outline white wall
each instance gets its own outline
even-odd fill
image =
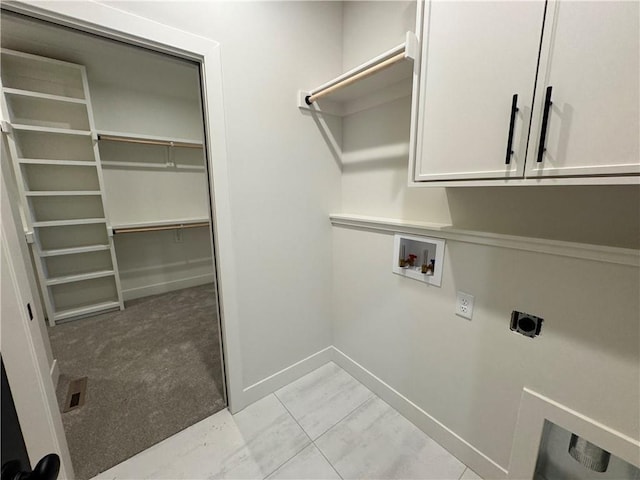
[[[114,240],[118,257],[122,290],[124,299],[128,300],[214,282],[214,276],[210,232],[206,227],[182,229],[182,239],[176,242],[176,234],[174,230],[159,231],[150,235],[149,232],[122,234],[115,235]]]
[[[233,232],[237,255],[235,259],[240,302],[239,309],[244,383],[246,388],[331,344],[331,230],[327,214],[339,208],[340,188],[339,168],[311,118],[301,115],[296,106],[296,92],[340,71],[342,63],[341,42],[341,4],[329,2],[181,2],[178,7],[175,2],[113,2],[114,6],[220,42],[222,55]]]
[[[428,221],[438,223],[450,223],[450,217],[444,188],[412,189],[407,188],[407,166],[409,150],[411,91],[407,88],[407,97],[343,118],[343,142],[342,211],[374,216]],[[344,54],[343,67],[349,69],[405,41],[406,31],[416,31],[416,1],[383,1],[379,2],[347,1],[343,5],[344,38],[343,48]]]
[[[347,71],[372,58],[404,42],[406,31],[415,31],[416,21],[416,2],[409,0],[394,0],[392,1],[376,1],[373,9],[371,2],[361,1],[350,1],[342,2],[343,6],[343,70]]]
[[[209,3],[137,2],[113,2],[113,6],[219,41],[222,47],[232,219],[240,302],[239,311],[244,384],[246,388],[332,343],[506,469],[521,391],[525,385],[629,435],[638,437],[639,368],[637,291],[640,287],[637,268],[454,242],[447,243],[442,289],[391,274],[392,236],[329,226],[328,213],[337,211],[436,222],[454,221],[474,205],[462,193],[454,206],[452,193],[443,189],[408,189],[401,148],[408,143],[408,99],[404,99],[343,119],[345,160],[343,175],[315,122],[295,109],[296,92],[338,74],[343,66],[361,62],[368,47],[376,54],[401,42],[407,16],[405,2],[398,2],[398,15],[388,13],[394,2],[384,2],[367,22],[389,26],[389,30],[365,29],[358,21],[358,10],[374,4],[305,2]],[[515,307],[546,318],[542,335],[533,341],[508,331],[509,314]],[[590,192],[606,206],[598,211],[617,226],[633,208],[617,210],[618,201],[634,199],[634,195],[592,187]],[[453,304],[457,288],[476,295],[474,319],[469,322],[453,315]],[[613,230],[599,234],[599,244],[629,244],[632,231]],[[598,221],[580,213],[582,233]],[[367,152],[373,140],[378,150],[397,152],[388,157]],[[499,202],[503,194],[486,188],[482,194]],[[550,225],[540,236],[554,232],[554,222],[535,221],[537,225]],[[574,196],[569,188],[558,195],[570,204]],[[532,216],[536,213],[514,205],[514,211]],[[474,226],[479,229],[497,228],[486,221]],[[543,190],[527,190],[534,200]],[[342,52],[343,20],[345,29],[344,62]],[[486,220],[493,212],[481,211]]]
[[[640,282],[637,268],[450,241],[446,244],[442,288],[435,288],[391,273],[393,239],[391,235],[335,227],[334,232],[334,345],[408,398],[501,466],[507,468],[522,389],[526,386],[628,435],[639,438],[640,373],[638,293]],[[515,309],[545,318],[541,336],[533,340],[509,331],[510,313]],[[457,289],[475,295],[473,320],[468,321],[453,314]]]
[[[638,249],[640,245],[640,187],[631,185],[603,186],[593,186],[474,188],[447,188],[446,192],[452,222],[457,228],[488,231],[508,234]]]
[[[297,89],[315,85],[372,55],[400,43],[407,21],[406,4],[398,3],[398,14],[389,13],[394,2],[379,3],[380,13],[361,18],[359,10],[372,5],[350,1],[341,13],[337,4],[268,2],[255,4],[200,4],[197,16],[189,3],[179,10],[166,3],[117,5],[124,9],[222,41],[234,225],[239,255],[236,261],[242,301],[240,311],[245,385],[250,385],[332,342],[325,319],[333,317],[333,343],[506,469],[522,386],[526,385],[628,434],[637,435],[638,374],[637,269],[452,242],[448,244],[441,290],[390,274],[392,238],[383,234],[333,228],[333,274],[324,262],[332,256],[326,214],[335,211],[447,223],[464,209],[464,201],[450,211],[450,194],[444,189],[407,189],[407,171],[401,148],[408,150],[409,100],[404,99],[343,119],[344,171],[338,191],[339,174],[316,124],[292,108]],[[544,335],[533,341],[508,331],[509,314],[515,307],[545,317]],[[476,295],[477,305],[473,322],[453,316],[453,302],[458,288]],[[617,190],[604,199],[606,212],[615,216]],[[362,27],[387,17],[389,30]],[[340,14],[345,28],[344,62],[340,51]],[[599,242],[617,244],[619,229]],[[334,311],[329,308],[328,286],[332,284]],[[616,330],[602,319],[616,317]],[[490,190],[484,194],[500,199],[501,194]],[[602,190],[593,188],[593,194],[602,198]],[[534,362],[542,368],[529,369]]]
[[[199,74],[196,68],[189,78],[181,78],[183,84],[174,86],[174,94],[144,90],[145,84],[140,82],[108,83],[101,81],[88,71],[89,84],[94,113],[96,128],[101,130],[181,138],[198,141],[202,139],[203,133],[201,108],[199,101]],[[163,83],[165,78],[159,77],[158,82]],[[176,94],[188,94],[188,98]],[[167,70],[172,65],[168,63]],[[171,81],[168,86],[174,85]]]
[[[411,96],[399,100],[351,115],[343,119],[343,143],[342,212],[381,217],[400,218],[447,224],[451,222],[445,188],[407,188],[407,168],[409,149],[410,111]]]
[[[639,438],[640,347],[638,343],[640,310],[638,296],[640,275],[637,268],[451,241],[447,242],[442,288],[436,288],[391,274],[392,235],[334,227],[334,345],[506,470],[523,386],[528,387],[635,438]],[[342,179],[342,213],[452,224],[458,228],[631,248],[640,247],[640,191],[639,187],[407,188],[410,101],[408,97],[343,119],[344,172]],[[364,60],[360,54],[379,38],[394,39],[402,28],[403,1],[392,14],[388,2],[346,2],[344,9],[345,58]],[[534,341],[509,332],[509,316],[514,308],[545,317],[542,335]],[[476,295],[475,313],[472,322],[454,316],[455,293],[458,289]],[[363,10],[368,10],[367,18],[390,18],[386,24],[371,20],[378,28],[364,29],[356,20]]]

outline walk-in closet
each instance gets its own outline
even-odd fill
[[[22,222],[41,299],[41,309],[46,317],[53,358],[52,372],[77,478],[91,477],[225,407],[226,403],[217,296],[209,179],[206,159],[199,64],[22,16],[4,12],[1,18],[3,118],[2,172],[11,178],[13,206]]]

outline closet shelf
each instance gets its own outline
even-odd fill
[[[359,109],[349,108],[348,104],[373,94],[378,93],[411,77],[413,73],[413,64],[418,52],[418,45],[417,38],[413,32],[407,32],[405,42],[377,56],[355,68],[309,91],[300,91],[298,97],[298,108],[338,115],[354,113]],[[315,103],[322,98],[324,99],[321,106]],[[410,93],[410,87],[407,87],[407,93]]]
[[[103,311],[119,309],[121,304],[117,301],[109,301],[96,304],[88,305],[71,309],[57,311],[54,315],[55,321],[58,321],[72,318],[84,316]]]
[[[69,190],[65,191],[26,191],[25,194],[28,197],[42,197],[65,196],[97,196],[101,195],[101,191],[76,191]]]
[[[80,274],[71,275],[59,277],[50,278],[46,280],[47,286],[52,286],[69,283],[82,281],[94,279],[116,275],[114,270],[105,270],[103,271],[98,271]]]
[[[11,127],[12,129],[20,131],[30,131],[42,133],[49,133],[69,135],[84,136],[91,136],[91,131],[87,130],[80,130],[60,128],[50,127],[36,126],[20,124],[12,124]]]
[[[21,158],[17,160],[21,164],[46,165],[72,166],[97,166],[97,163],[94,161],[84,161],[62,160],[36,159],[31,159]]]
[[[49,100],[53,102],[73,103],[80,104],[86,104],[86,99],[64,96],[60,95],[48,94],[35,91],[4,87],[3,91],[6,95],[21,96],[35,98],[45,100]]]
[[[195,218],[148,222],[113,225],[112,228],[114,234],[129,233],[133,233],[153,231],[171,230],[175,229],[205,227],[210,225],[209,219],[205,217],[200,218]]]
[[[67,226],[93,224],[107,223],[105,218],[84,218],[82,219],[61,220],[49,221],[41,221],[32,223],[33,227],[44,227]]]
[[[98,140],[129,143],[163,146],[181,148],[203,148],[203,142],[197,140],[171,137],[167,137],[128,133],[105,131],[97,131]]]
[[[72,71],[81,72],[83,68],[81,65],[69,62],[18,51],[5,48],[0,48],[0,53],[8,57],[12,57],[20,59],[23,61],[44,66]]]
[[[135,168],[158,169],[186,170],[193,171],[205,171],[205,166],[194,165],[194,166],[176,164],[176,163],[168,164],[170,163],[157,164],[138,162],[102,161],[101,164],[103,167],[126,168]]]
[[[42,250],[39,255],[42,257],[50,257],[67,255],[74,254],[87,253],[101,251],[106,251],[110,249],[109,245],[98,244],[96,245],[91,245],[79,247],[66,248],[46,250]]]

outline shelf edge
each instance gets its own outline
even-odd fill
[[[387,234],[392,233],[404,233],[422,235],[429,235],[460,242],[533,252],[599,262],[640,267],[640,250],[618,247],[614,247],[529,237],[525,237],[494,233],[457,229],[450,225],[388,218],[347,214],[330,214],[329,218],[333,226],[366,230]]]
[[[99,136],[101,135],[132,139],[172,142],[179,143],[188,143],[201,146],[204,145],[202,140],[189,139],[174,137],[157,136],[130,132],[124,132],[110,131],[97,129],[95,133]]]

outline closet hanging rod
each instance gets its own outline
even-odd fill
[[[381,62],[376,64],[371,67],[326,88],[313,92],[305,97],[305,101],[309,106],[318,99],[335,91],[348,86],[356,82],[372,75],[390,66],[407,58],[405,50]]]
[[[201,149],[204,147],[200,144],[190,143],[177,141],[175,142],[171,141],[157,140],[142,139],[130,137],[125,137],[110,135],[98,134],[98,140],[102,140],[119,142],[130,143],[153,145],[166,146],[170,147],[193,148]]]
[[[155,226],[135,227],[115,228],[113,230],[113,234],[130,233],[146,232],[157,231],[170,230],[190,228],[207,227],[211,224],[208,222],[196,222],[198,223],[180,224],[163,225]]]

